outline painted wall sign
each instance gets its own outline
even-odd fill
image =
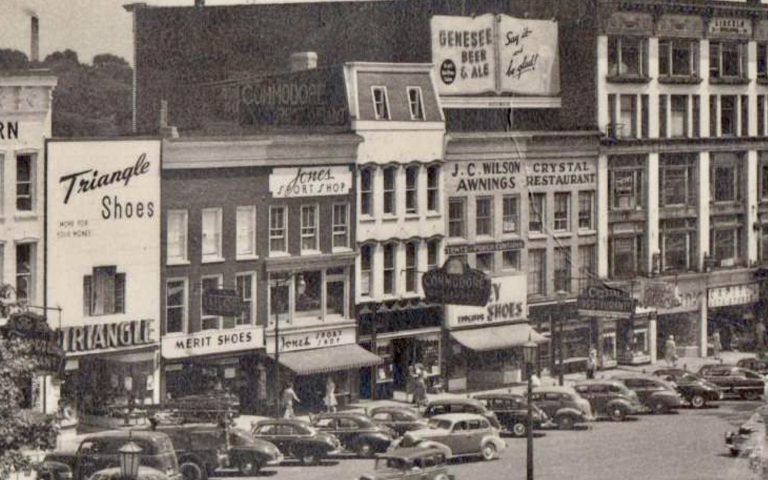
[[[93,324],[74,327],[64,327],[60,329],[59,339],[60,345],[64,352],[71,354],[104,352],[129,347],[133,347],[155,343],[153,336],[154,330],[152,325],[156,322],[152,319],[139,320],[110,323]]]
[[[204,292],[202,299],[202,310],[204,315],[229,316],[239,316],[248,306],[243,303],[241,298],[237,291],[233,289],[216,289]]]
[[[447,167],[448,177],[447,182],[450,188],[456,192],[484,192],[507,191],[522,191],[525,187],[534,188],[544,187],[549,188],[553,187],[590,186],[596,184],[596,168],[594,162],[584,161],[531,161],[509,160],[490,160],[474,162],[455,162]]]
[[[525,320],[527,315],[527,280],[525,275],[519,274],[491,279],[491,293],[485,305],[480,307],[467,306],[447,305],[445,309],[445,319],[447,328],[454,328],[471,326],[475,325],[480,326],[496,323],[502,323]]]
[[[710,20],[708,31],[710,37],[750,37],[752,33],[752,20],[748,18],[731,18],[715,17]]]
[[[553,21],[520,19],[504,15],[485,14],[475,17],[448,16],[436,15],[431,18],[432,57],[440,95],[463,95],[493,92],[498,94],[507,93],[535,95],[557,95],[560,91],[557,39],[557,24]]]
[[[643,295],[643,305],[646,307],[669,309],[678,308],[682,303],[680,296],[679,291],[675,285],[664,281],[650,281],[645,284]]]
[[[165,335],[161,341],[161,354],[164,359],[175,359],[220,353],[226,353],[236,351],[264,349],[264,341],[263,326],[252,327],[212,331],[205,331],[184,335]]]
[[[486,304],[491,293],[491,282],[489,277],[482,271],[468,267],[461,260],[449,258],[441,268],[430,270],[422,276],[422,284],[426,301],[430,303],[482,306]]]
[[[275,168],[270,175],[269,180],[270,191],[275,198],[284,198],[314,196],[343,195],[349,193],[351,187],[352,177],[349,167],[343,166],[328,166],[320,167]]]
[[[747,284],[729,286],[712,288],[708,289],[707,307],[717,307],[737,305],[753,303],[759,300],[759,284],[755,283]]]
[[[472,253],[485,253],[509,250],[518,250],[524,248],[524,241],[517,239],[515,240],[510,240],[497,242],[481,243],[458,245],[449,245],[445,247],[445,251],[446,255],[460,255]]]
[[[631,297],[630,293],[620,289],[607,286],[607,285],[600,284],[587,286],[580,294],[577,299],[577,308],[580,310],[618,312],[631,312],[635,309],[636,300]]]
[[[0,140],[11,140],[19,138],[19,121],[12,121],[0,120]]]
[[[351,344],[355,343],[355,326],[343,327],[316,329],[305,331],[280,333],[278,341],[278,348],[281,353],[295,351],[337,346]],[[274,331],[267,331],[266,349],[267,353],[273,354],[275,350],[274,339]]]

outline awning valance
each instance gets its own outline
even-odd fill
[[[452,337],[464,346],[475,351],[488,351],[520,346],[526,343],[530,340],[536,343],[544,343],[548,340],[527,324],[516,324],[457,331],[451,332]]]
[[[368,367],[380,364],[384,361],[379,357],[356,344],[298,351],[283,353],[279,354],[279,363],[299,375],[306,375]]]

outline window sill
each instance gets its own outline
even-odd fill
[[[352,249],[348,247],[333,247],[332,249],[332,253],[343,253],[352,252]]]
[[[308,256],[319,255],[323,253],[319,250],[315,249],[302,249],[300,255],[303,256]]]
[[[240,255],[236,257],[237,262],[238,261],[246,261],[257,260],[259,259],[258,255]]]
[[[426,218],[431,219],[437,218],[441,218],[442,216],[442,214],[438,211],[428,211],[426,215]]]
[[[489,235],[477,235],[475,238],[475,242],[473,243],[483,243],[494,242],[495,238],[493,236]]]
[[[37,212],[33,211],[29,212],[18,212],[13,216],[14,220],[18,220],[22,221],[27,220],[34,220],[38,219],[39,215]]]
[[[420,215],[417,211],[416,213],[406,213],[405,218],[405,220],[409,221],[418,220],[420,219]]]
[[[386,214],[382,216],[382,221],[385,222],[394,222],[398,220],[398,219],[397,215],[391,214]]]
[[[697,76],[658,76],[658,83],[663,84],[691,85],[699,84],[703,82],[703,79]]]
[[[543,233],[535,232],[529,232],[528,235],[528,239],[531,240],[538,240],[545,239],[549,238],[547,234]]]
[[[358,219],[359,222],[362,223],[367,223],[365,222],[371,223],[375,222],[375,217],[374,217],[371,215],[361,215]]]
[[[169,266],[186,266],[190,265],[190,261],[185,259],[186,260],[167,260],[166,265]]]
[[[205,264],[220,263],[224,262],[226,258],[218,256],[216,257],[211,257],[205,258],[204,256],[201,260],[201,263]]]
[[[281,251],[279,252],[270,252],[268,256],[270,258],[278,258],[291,257],[290,253]]]
[[[572,237],[573,233],[569,231],[557,231],[552,235],[556,238],[568,238]]]
[[[578,232],[578,236],[593,236],[597,234],[597,232],[595,229],[592,229],[588,230],[579,230]]]
[[[752,81],[748,78],[738,77],[713,77],[709,76],[709,83],[713,85],[747,85]]]
[[[756,83],[762,85],[768,85],[768,77],[762,76],[758,76],[756,79]]]
[[[651,78],[647,76],[638,76],[616,75],[606,75],[606,81],[610,83],[633,84],[646,84],[650,82]]]
[[[445,240],[448,245],[463,244],[467,243],[467,239],[462,237],[450,237]]]

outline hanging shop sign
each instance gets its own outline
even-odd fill
[[[161,354],[164,359],[175,359],[193,357],[205,355],[228,353],[237,351],[263,349],[264,345],[263,327],[259,326],[246,327],[239,327],[235,329],[197,332],[192,334],[180,335],[164,335],[161,341]]]
[[[483,272],[469,267],[462,261],[458,259],[448,259],[442,268],[434,269],[422,275],[422,284],[425,295],[426,301],[430,303],[483,306],[487,303],[491,293],[491,279]]]
[[[577,299],[577,308],[580,310],[629,313],[634,312],[636,301],[629,292],[616,288],[610,287],[604,284],[589,285],[581,292]]]
[[[213,289],[205,291],[202,297],[202,310],[204,315],[227,316],[239,316],[247,307],[236,290],[232,289]]]
[[[345,166],[326,166],[320,167],[275,168],[270,175],[269,180],[270,191],[275,198],[285,198],[315,196],[342,195],[349,193],[351,187],[352,177],[349,167]]]
[[[49,326],[45,317],[29,312],[12,313],[6,323],[0,327],[0,335],[9,339],[18,339],[30,347],[30,353],[37,363],[38,371],[59,375],[63,370],[65,358],[63,350],[59,347],[58,336]]]
[[[303,330],[305,331],[280,333],[278,340],[279,353],[330,347],[351,344],[355,343],[355,326],[345,326],[343,327],[330,328]],[[275,349],[274,338],[274,331],[267,332],[266,351],[270,354],[274,354]]]
[[[499,251],[514,250],[518,250],[523,249],[525,244],[523,240],[517,239],[504,241],[458,245],[449,245],[445,247],[445,251],[446,255],[460,255],[472,253],[487,253]]]
[[[708,307],[718,307],[747,304],[753,303],[759,300],[759,283],[746,284],[718,287],[708,289],[707,304]]]
[[[643,298],[643,305],[648,308],[667,309],[672,309],[682,306],[682,301],[679,290],[676,285],[662,281],[649,281],[644,285]]]
[[[500,323],[507,323],[526,320],[527,314],[527,279],[524,274],[513,275],[493,278],[491,282],[491,293],[488,300],[484,306],[480,307],[452,305],[447,305],[445,311],[446,328],[459,328],[473,326],[483,326]]]
[[[474,17],[448,16],[436,15],[431,18],[432,57],[440,95],[466,95],[486,93],[536,95],[557,95],[560,90],[557,23],[552,21],[521,19],[503,15],[486,14]]]
[[[61,327],[59,338],[60,347],[68,354],[95,353],[153,344],[153,328],[154,320],[148,319],[98,324],[93,324],[75,327]]]

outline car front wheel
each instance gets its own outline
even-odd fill
[[[207,480],[207,474],[206,469],[202,467],[193,461],[185,461],[180,464],[179,468],[181,475],[182,473],[183,480]]]
[[[667,412],[667,406],[663,402],[657,401],[659,402],[655,402],[652,406],[652,412],[655,414],[663,414]]]
[[[626,415],[626,413],[624,409],[620,407],[616,406],[618,407],[612,407],[610,412],[610,416],[613,421],[623,421]]]
[[[295,455],[300,461],[304,465],[313,465],[317,464],[319,460],[319,456],[314,452],[306,450],[307,451],[300,451]]]
[[[488,461],[492,460],[496,457],[497,453],[497,449],[495,445],[491,442],[486,442],[481,449],[481,453],[484,460]]]
[[[706,404],[706,399],[701,395],[695,395],[690,398],[690,403],[693,408],[703,408]]]
[[[527,427],[524,423],[520,422],[513,424],[512,431],[513,435],[517,437],[523,437],[527,435]]]
[[[242,458],[238,463],[238,469],[241,474],[247,476],[253,476],[257,474],[260,470],[261,466],[260,462],[256,459],[250,458]]]
[[[373,452],[373,448],[370,443],[366,442],[362,442],[355,448],[358,457],[362,458],[366,458],[371,456]]]
[[[565,415],[558,417],[556,422],[559,430],[572,430],[574,427],[574,421],[572,417],[568,415]]]
[[[742,398],[749,401],[753,401],[758,400],[761,396],[759,392],[753,391],[746,391],[741,394]]]

